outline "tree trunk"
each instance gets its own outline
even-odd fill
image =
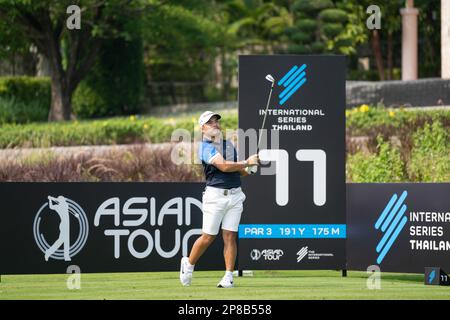
[[[48,117],[48,121],[59,121],[70,120],[71,112],[71,94],[72,92],[68,83],[68,76],[64,70],[62,64],[62,58],[58,39],[54,39],[52,34],[48,35],[49,43],[49,52],[47,57],[50,66],[51,80],[51,90],[52,94],[51,101],[51,105]]]
[[[70,120],[71,114],[71,93],[66,86],[64,81],[57,77],[52,76],[51,87],[52,94],[51,101],[51,106],[48,118],[48,121],[55,121]]]
[[[393,78],[393,39],[392,32],[390,31],[388,32],[387,47],[388,51],[387,56],[388,78],[388,80],[392,80]]]
[[[381,50],[380,37],[378,31],[376,29],[372,31],[372,36],[371,41],[373,53],[375,58],[378,72],[380,80],[384,80],[385,79],[384,74],[384,67],[382,54]]]

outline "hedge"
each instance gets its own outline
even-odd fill
[[[358,152],[354,154],[348,154],[346,164],[347,182],[450,182],[450,134],[448,129],[439,120],[431,124],[426,123],[423,128],[419,128],[412,134],[413,140],[410,152],[407,157],[403,156],[398,146],[395,146],[383,139],[381,135],[377,136],[378,145],[375,153]]]
[[[26,123],[40,121],[46,121],[47,119],[51,101],[51,86],[50,79],[46,77],[30,77],[22,76],[20,77],[0,77],[0,124],[9,123]]]
[[[30,102],[38,102],[45,105],[49,108],[51,100],[51,83],[49,77],[34,77],[20,76],[18,77],[0,77],[0,97],[7,98],[14,98],[18,101],[29,103]]]
[[[435,122],[440,121],[445,128],[450,128],[450,109],[436,109],[426,110],[422,109],[414,110],[401,108],[393,109],[389,109],[382,107],[371,107],[367,105],[362,105],[359,107],[346,110],[346,120],[347,134],[351,136],[367,136],[374,138],[380,134],[385,138],[396,135],[403,139],[409,139],[414,132],[419,128],[423,127],[427,123],[431,124]]]
[[[0,148],[29,147],[69,146],[84,145],[126,144],[138,142],[145,142],[158,143],[170,141],[172,133],[176,128],[187,129],[194,137],[194,129],[198,127],[197,120],[199,115],[179,118],[166,118],[142,117],[133,115],[128,117],[111,118],[100,120],[93,120],[47,123],[37,123],[24,125],[16,124],[8,124],[0,127]],[[221,121],[223,130],[237,128],[237,117],[234,115],[227,115],[223,114]]]

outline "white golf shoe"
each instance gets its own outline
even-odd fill
[[[193,272],[193,266],[189,267],[189,260],[187,257],[183,257],[181,260],[180,267],[180,281],[183,286],[190,286],[192,280]]]
[[[233,278],[229,276],[224,276],[220,282],[218,283],[217,287],[220,288],[232,288],[234,287]]]

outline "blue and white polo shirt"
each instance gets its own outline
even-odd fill
[[[199,158],[201,159],[206,180],[206,186],[209,186],[224,189],[236,188],[241,186],[240,172],[222,172],[211,163],[217,155],[221,154],[225,160],[237,162],[237,153],[233,145],[230,141],[226,140],[216,143],[210,140],[204,139],[199,147]]]

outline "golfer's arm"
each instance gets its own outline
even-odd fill
[[[50,209],[54,209],[53,201],[55,201],[55,198],[54,198],[50,196],[48,196],[49,203],[49,207]]]
[[[249,176],[249,173],[245,170],[244,169],[239,171],[241,176],[243,177],[248,176]]]
[[[241,171],[246,168],[245,161],[236,162],[230,161],[225,160],[221,154],[219,154],[214,157],[212,164],[213,165],[221,171],[224,172],[241,172]]]

